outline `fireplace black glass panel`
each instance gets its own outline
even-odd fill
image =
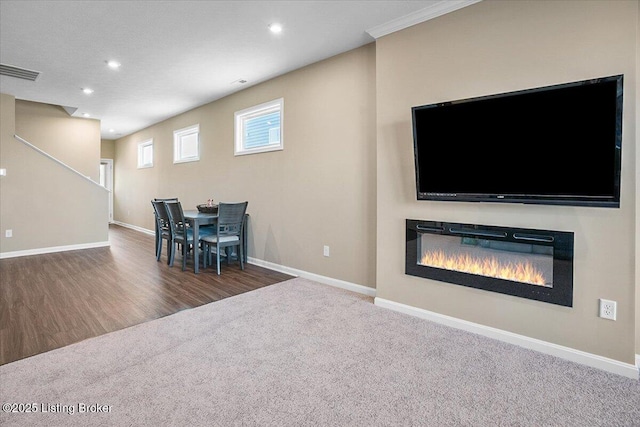
[[[573,290],[573,233],[568,232],[514,228],[430,221],[406,220],[406,274],[561,305],[571,307]]]

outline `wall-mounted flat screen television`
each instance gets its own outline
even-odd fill
[[[417,191],[418,200],[439,200],[524,203],[581,206],[620,207],[623,76],[617,75],[519,91],[412,107],[412,115]]]

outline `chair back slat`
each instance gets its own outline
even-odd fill
[[[174,235],[179,235],[184,234],[186,227],[186,223],[184,217],[184,213],[180,201],[166,201],[162,203],[165,205],[168,214],[170,227]]]
[[[169,225],[170,219],[166,207],[163,201],[159,201],[155,199],[150,202],[152,203],[158,224],[159,227],[163,229],[167,229],[171,226]]]
[[[240,235],[241,233],[248,202],[242,202],[240,203],[219,203],[218,208],[218,236]]]

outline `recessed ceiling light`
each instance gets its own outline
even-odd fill
[[[90,117],[90,114],[88,113],[83,113],[82,116],[86,118]]]
[[[111,68],[114,69],[118,69],[121,65],[120,63],[114,60],[108,60],[110,61],[106,61],[107,65]]]
[[[91,94],[95,91],[93,89],[87,88],[82,88],[82,91],[86,94]]]
[[[271,32],[276,33],[276,34],[282,32],[282,27],[280,24],[276,23],[273,23],[268,26]]]
[[[111,133],[114,133],[116,131],[113,129],[109,129],[110,134]]]

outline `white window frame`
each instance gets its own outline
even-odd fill
[[[235,156],[259,153],[283,150],[283,137],[284,115],[284,99],[280,98],[239,111],[235,112],[234,116],[235,120],[235,139],[234,154]],[[262,115],[274,113],[275,112],[280,112],[280,139],[278,144],[271,144],[264,146],[252,148],[248,149],[244,147],[244,123],[248,120]]]
[[[145,168],[149,168],[153,167],[154,150],[153,139],[149,139],[138,143],[138,164],[137,169]],[[144,152],[147,147],[151,147],[151,158],[150,162],[144,162]]]
[[[200,160],[200,146],[199,127],[199,123],[185,128],[174,131],[174,164],[179,163],[192,162]],[[195,133],[197,146],[196,149],[196,155],[190,156],[182,157],[182,148],[183,138],[185,137],[194,135]]]

